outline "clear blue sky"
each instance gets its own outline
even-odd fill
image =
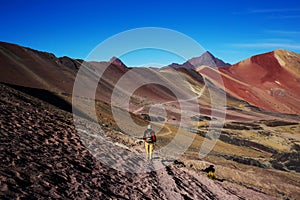
[[[172,29],[183,33],[191,37],[201,44],[205,49],[227,62],[234,63],[253,55],[281,48],[300,53],[300,4],[294,0],[266,1],[262,0],[244,1],[213,1],[209,0],[203,1],[177,1],[173,0],[149,1],[119,0],[86,1],[26,0],[1,0],[0,24],[1,28],[0,35],[0,40],[17,44],[35,49],[54,53],[57,57],[65,55],[74,58],[85,58],[94,47],[107,38],[126,30],[141,27],[162,27]],[[134,56],[124,57],[125,65],[136,65]],[[160,62],[168,62],[166,59]]]

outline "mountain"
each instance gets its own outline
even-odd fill
[[[176,99],[172,90],[179,92],[183,96],[192,96],[186,93],[192,87],[194,91],[201,91],[198,89],[204,87],[203,76],[208,78],[213,83],[217,86],[218,84],[211,75],[216,72],[222,76],[229,101],[236,105],[241,100],[263,109],[279,112],[295,114],[300,113],[300,107],[297,99],[299,99],[299,55],[288,51],[280,50],[260,55],[254,56],[246,60],[231,66],[223,66],[227,64],[214,57],[211,53],[207,52],[197,58],[193,58],[182,65],[176,64],[172,64],[176,71],[172,72],[162,69],[159,71],[146,68],[129,68],[119,59],[114,57],[108,62],[83,62],[82,60],[65,57],[58,58],[54,55],[46,52],[42,52],[12,44],[0,42],[0,78],[1,82],[35,88],[43,89],[58,93],[65,93],[72,94],[76,74],[82,63],[90,70],[86,70],[81,86],[82,95],[85,95],[93,83],[91,77],[95,76],[91,72],[99,72],[106,68],[98,84],[96,92],[96,98],[111,104],[111,96],[115,88],[115,86],[123,75],[130,71],[136,73],[136,76],[123,85],[118,85],[117,90],[122,93],[126,93],[126,88],[135,84],[139,81],[143,82],[147,79],[168,85],[169,89],[158,84],[146,85],[139,88],[135,91],[135,98],[132,99],[130,108],[134,111],[143,107],[138,102],[142,101],[147,102],[152,101],[156,102],[167,101],[173,101]],[[181,84],[172,84],[171,79],[179,73],[184,75],[185,79]],[[202,66],[195,69],[200,73],[194,74],[193,65],[208,65],[209,63],[213,66],[220,65],[224,67],[214,68]],[[205,105],[209,105],[209,93],[205,93],[206,97],[202,96],[201,104]],[[216,96],[222,96],[216,89]],[[147,110],[147,107],[140,111]]]
[[[299,76],[299,55],[294,53],[281,50],[255,56],[235,65],[216,68],[205,66],[194,68],[183,68],[154,70],[150,68],[130,68],[117,58],[113,57],[110,61],[91,62],[65,57],[58,58],[53,54],[6,43],[0,43],[0,133],[0,178],[1,182],[0,199],[57,198],[65,199],[69,198],[126,199],[300,199],[300,161],[299,116],[270,111],[254,106],[255,100],[267,96],[283,96],[280,101],[296,102]],[[157,135],[153,162],[146,161],[143,141],[141,137],[150,119],[153,123],[153,128]],[[203,170],[210,165],[215,165],[217,180],[211,180]],[[205,157],[199,159],[199,149],[213,147],[212,151]],[[281,90],[270,93],[263,91],[273,85],[282,85]],[[266,109],[276,108],[273,99],[269,98]],[[212,107],[212,100],[217,103],[226,99],[226,104]],[[80,94],[73,90],[75,78]],[[247,89],[255,98],[246,99]],[[218,76],[224,81],[225,91],[221,87]],[[75,99],[81,99],[82,105],[73,104]],[[177,156],[177,150],[184,150],[183,155]],[[89,106],[91,102],[94,109],[91,114]],[[83,75],[78,79],[77,74],[79,70]],[[129,94],[129,102],[124,101]],[[146,169],[140,173],[136,169]],[[120,122],[126,126],[120,128]],[[221,131],[219,137],[215,131]],[[96,83],[96,89],[91,86]]]
[[[74,82],[78,71],[81,66],[86,66],[82,69],[85,74],[84,80],[82,80],[81,89],[83,92],[88,91],[92,84],[97,72],[104,68],[107,68],[96,92],[96,98],[109,101],[114,85],[118,80],[128,69],[119,59],[113,58],[108,62],[85,62],[79,59],[73,59],[65,56],[58,59],[54,54],[39,51],[13,44],[2,42],[0,42],[0,81],[6,83],[22,86],[47,90],[52,92],[72,94]]]
[[[267,110],[285,113],[296,114],[300,114],[300,105],[299,101],[300,97],[300,56],[299,54],[284,50],[275,50],[275,51],[254,56],[238,63],[234,65],[216,69],[205,67],[199,67],[196,69],[199,73],[212,81],[216,84],[222,84],[214,78],[218,76],[222,77],[226,92],[235,97],[248,102],[248,103]]]
[[[83,62],[82,60],[65,57],[58,58],[54,55],[50,53],[38,51],[12,44],[0,42],[0,78],[1,82],[35,88],[43,89],[58,93],[65,93],[72,94],[73,87],[77,71],[83,63],[89,70],[86,71],[81,86],[80,86],[84,96],[92,84],[93,72],[97,73],[106,68],[102,76],[96,91],[96,98],[105,102],[110,103],[115,86],[123,75],[130,71],[136,73],[136,76],[123,85],[118,85],[117,90],[122,93],[126,93],[126,88],[135,84],[139,81],[143,82],[148,79],[169,85],[169,90],[163,87],[158,84],[146,85],[139,88],[135,91],[135,98],[131,102],[133,111],[141,107],[138,102],[143,101],[148,102],[150,99],[155,102],[168,101],[174,101],[175,97],[171,90],[179,92],[183,96],[191,96],[185,92],[192,87],[194,91],[201,91],[197,88],[202,88],[205,84],[202,77],[205,77],[217,86],[218,84],[212,75],[216,73],[222,76],[227,95],[234,102],[241,100],[263,109],[273,111],[294,114],[300,114],[300,105],[298,101],[300,88],[299,83],[300,78],[299,68],[300,58],[299,54],[283,50],[278,50],[249,58],[234,65],[228,66],[223,62],[214,57],[211,53],[207,52],[197,58],[193,58],[182,65],[176,64],[171,65],[177,70],[173,72],[168,72],[163,69],[159,71],[146,68],[129,68],[119,59],[114,57],[108,62]],[[183,80],[182,84],[170,84],[172,78],[179,74],[184,74],[186,81]],[[208,66],[209,62],[211,66],[222,65],[224,67],[214,68],[204,66],[195,68],[199,73],[196,75],[192,69],[194,65],[204,65]],[[205,105],[209,105],[209,98],[204,98],[201,104]]]
[[[83,75],[77,83],[77,89],[82,97],[91,97],[90,91],[93,90],[93,84],[95,84],[95,78],[99,78],[97,74],[102,74],[101,79],[96,81],[97,86],[94,94],[97,100],[101,100],[110,104],[113,102],[111,98],[114,91],[117,95],[127,94],[127,89],[135,85],[139,84],[130,102],[130,108],[132,112],[138,109],[147,110],[148,106],[142,105],[139,103],[149,104],[154,102],[175,101],[176,99],[174,92],[183,97],[187,98],[191,95],[190,86],[183,79],[181,84],[175,84],[172,80],[176,79],[179,81],[177,72],[167,72],[154,70],[150,68],[136,68],[130,69],[119,59],[114,57],[108,62],[104,61],[98,62],[94,61],[86,62],[82,60],[65,57],[58,58],[53,54],[39,51],[13,44],[0,42],[0,82],[32,88],[42,89],[59,94],[67,94],[72,95],[74,83],[78,70],[82,66],[81,70]],[[130,71],[131,78],[122,84],[116,85],[121,77]],[[159,84],[143,84],[146,82],[156,82]],[[126,106],[123,102],[121,107]],[[177,115],[180,113],[173,113]]]
[[[228,66],[229,64],[217,58],[211,53],[208,51],[207,51],[204,53],[199,57],[192,58],[182,65],[184,65],[188,63],[192,64],[195,68],[196,67],[203,65],[213,67],[219,67]]]
[[[82,60],[77,60],[66,57],[58,58],[54,56],[56,55],[50,53],[37,51],[32,49],[23,47],[18,45],[0,42],[0,78],[1,82],[35,88],[44,89],[55,92],[68,92],[72,91],[74,80],[76,73],[79,68],[81,64]]]
[[[189,68],[193,69],[199,66],[206,65],[204,66],[217,67],[221,67],[228,66],[229,64],[217,58],[211,53],[209,51],[205,51],[201,56],[192,58],[182,64],[173,63],[163,68],[169,68],[167,67],[174,68]]]
[[[121,67],[119,68],[122,69],[124,71],[126,71],[127,67],[120,59],[116,57],[112,57],[109,62],[114,65],[117,66]]]

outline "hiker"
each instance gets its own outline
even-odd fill
[[[156,142],[156,138],[155,133],[152,129],[150,124],[149,124],[147,129],[144,132],[143,141],[144,139],[145,146],[147,157],[150,160],[152,160],[152,156],[153,152],[154,144]]]
[[[216,179],[216,177],[214,173],[215,173],[214,165],[210,165],[210,166],[203,170],[201,170],[207,172],[207,174],[208,178],[212,179]]]

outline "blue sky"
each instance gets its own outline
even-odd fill
[[[68,56],[74,58],[85,58],[93,48],[106,39],[123,31],[141,27],[161,27],[175,30],[187,35],[197,41],[207,50],[226,62],[235,63],[253,55],[281,48],[300,53],[300,4],[295,0],[275,1],[183,1],[168,0],[162,1],[136,1],[132,0],[124,1],[107,0],[97,1],[83,1],[29,0],[25,1],[1,0],[0,25],[1,23],[0,40],[13,43],[43,51],[51,52],[58,56]],[[124,56],[122,60],[128,65],[142,65],[139,60],[145,59],[149,62],[157,63],[168,64],[174,57],[157,56],[153,53]],[[174,62],[180,62],[180,59],[174,58]]]

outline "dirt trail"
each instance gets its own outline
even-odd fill
[[[173,133],[169,127],[168,126],[164,126],[165,129],[167,129],[167,132],[157,134],[160,136],[166,136]]]
[[[132,113],[136,114],[143,110],[144,108],[144,106],[141,107],[133,111]]]
[[[192,101],[196,100],[202,96],[206,88],[206,86],[203,87],[199,93],[198,91],[198,95],[196,91],[195,92],[193,88],[191,85],[190,88],[193,92],[194,91],[195,95],[196,93],[197,95],[190,98],[189,99],[177,100],[165,101],[167,102],[160,103],[160,105],[165,105],[173,103],[178,103]],[[141,107],[137,109],[132,111],[132,113],[137,114],[142,111],[144,111],[142,110],[146,107],[144,106]]]

